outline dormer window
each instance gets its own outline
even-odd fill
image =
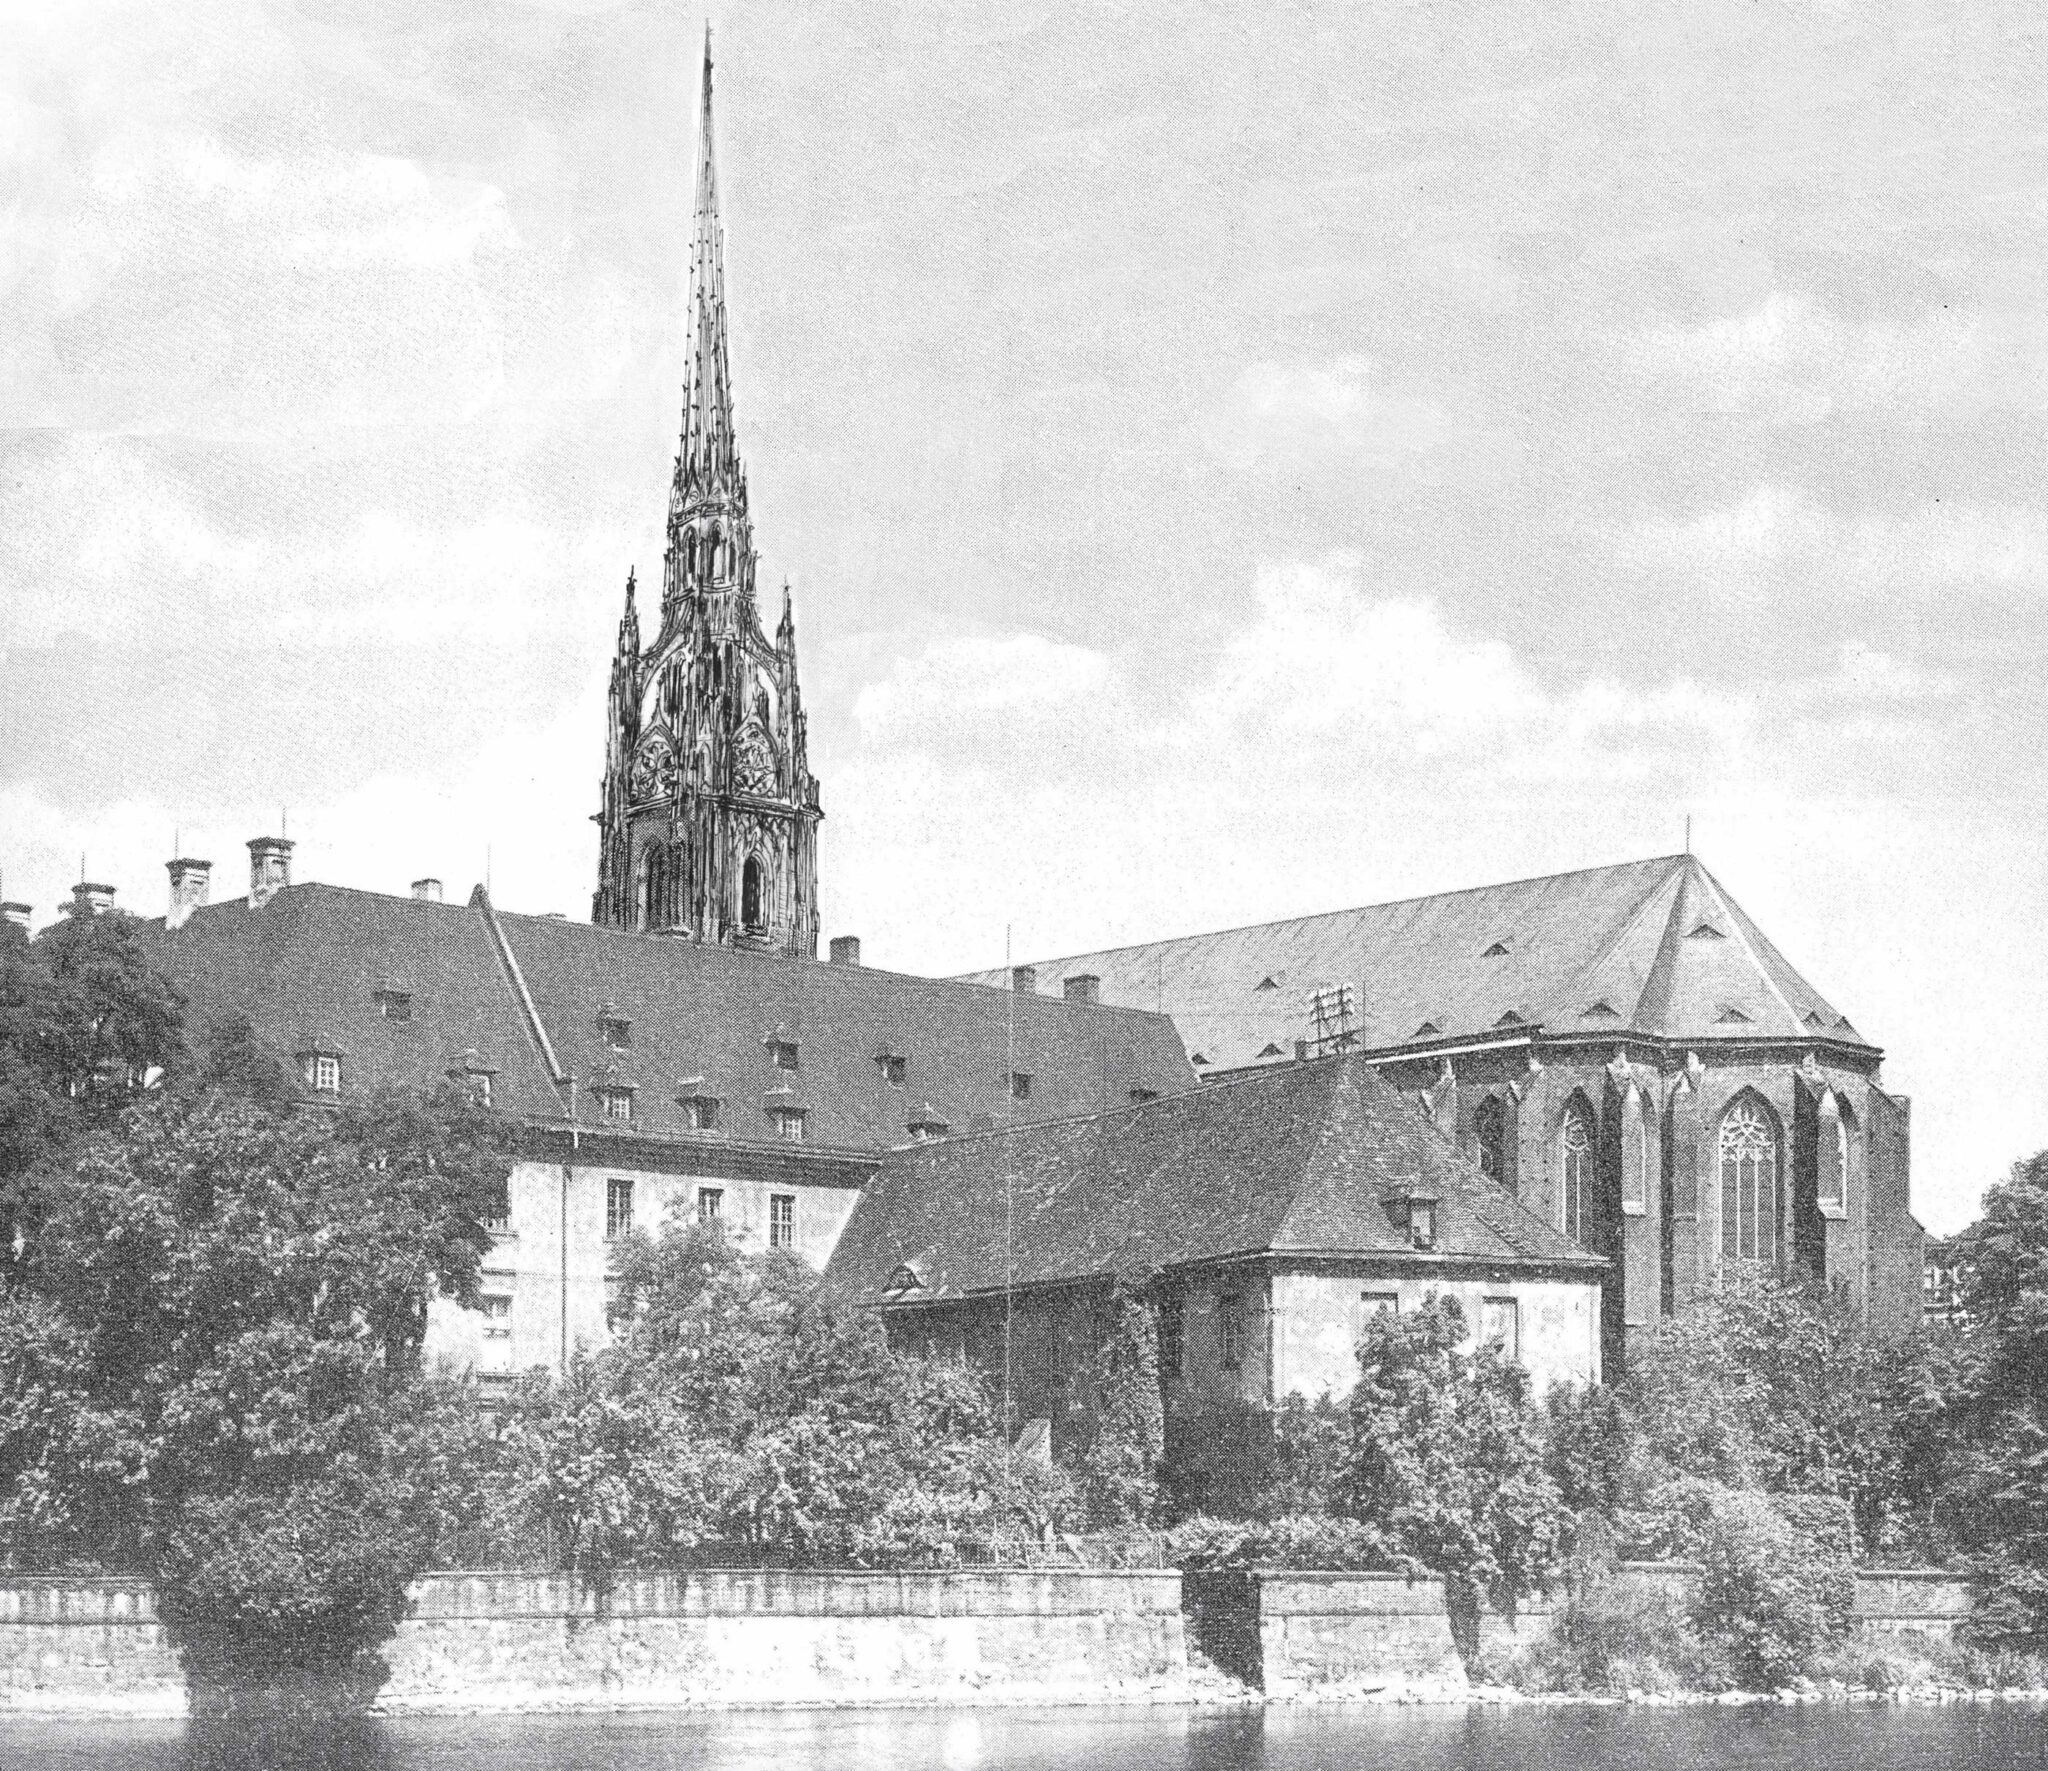
[[[1739,1008],[1725,1005],[1717,1016],[1717,1024],[1749,1024],[1753,1019]]]
[[[302,1073],[307,1084],[317,1092],[335,1094],[340,1092],[342,1079],[341,1060],[337,1054],[305,1054],[302,1060]]]
[[[1584,1018],[1605,1019],[1619,1019],[1618,1011],[1603,999],[1592,1004],[1583,1011]]]
[[[452,1084],[467,1091],[477,1106],[488,1108],[492,1105],[492,1080],[496,1072],[472,1047],[451,1059],[446,1074]]]
[[[391,1021],[408,1021],[412,1018],[411,995],[406,991],[386,988],[373,992],[373,1002],[381,1018]]]
[[[708,1131],[716,1128],[718,1104],[717,1098],[704,1095],[696,1095],[683,1098],[681,1104],[686,1129],[697,1131]]]
[[[1129,1091],[1129,1100],[1134,1104],[1138,1104],[1156,1099],[1159,1091],[1145,1087],[1132,1087]]]
[[[1023,1101],[1030,1099],[1032,1086],[1032,1076],[1028,1073],[1013,1071],[1008,1074],[1008,1092],[1012,1100]]]
[[[1494,1025],[1499,1028],[1518,1026],[1525,1024],[1523,1019],[1518,1012],[1511,1009],[1503,1014]]]
[[[769,1116],[777,1137],[783,1141],[793,1143],[803,1143],[806,1139],[806,1110],[801,1107],[784,1105],[769,1109]]]
[[[1504,941],[1496,941],[1487,947],[1482,954],[1481,958],[1492,959],[1504,958],[1510,956],[1510,946]]]
[[[595,1088],[593,1092],[597,1100],[602,1118],[614,1123],[628,1123],[632,1120],[633,1090],[625,1087],[613,1085]]]
[[[1438,1233],[1438,1199],[1435,1194],[1421,1189],[1413,1189],[1387,1199],[1389,1209],[1398,1226],[1405,1230],[1409,1248],[1419,1252],[1433,1251],[1436,1246]]]
[[[1272,976],[1267,975],[1254,987],[1256,991],[1264,992],[1278,990],[1278,984]]]
[[[889,1276],[882,1289],[885,1295],[893,1299],[899,1299],[914,1291],[923,1289],[923,1282],[912,1265],[907,1262],[898,1265]]]
[[[1415,1031],[1411,1038],[1416,1039],[1435,1038],[1441,1036],[1441,1029],[1432,1021],[1425,1020]]]
[[[1197,1052],[1191,1055],[1190,1062],[1192,1066],[1200,1067],[1207,1066],[1210,1061],[1203,1053]]]
[[[1260,1059],[1268,1059],[1284,1056],[1282,1049],[1277,1043],[1270,1042],[1256,1055]]]
[[[1710,922],[1704,921],[1689,931],[1688,939],[1698,940],[1702,939],[1721,940],[1727,938],[1724,932]]]
[[[799,1050],[797,1042],[777,1034],[771,1036],[763,1042],[776,1069],[795,1072],[799,1067]]]
[[[947,1122],[926,1103],[906,1121],[906,1129],[914,1142],[921,1143],[933,1141],[946,1135],[950,1128]]]
[[[877,1054],[875,1060],[883,1080],[893,1087],[904,1087],[907,1074],[907,1058],[898,1054],[885,1052]]]
[[[613,1050],[626,1050],[632,1047],[631,1020],[625,1017],[607,1013],[599,1018],[599,1033],[605,1044]]]

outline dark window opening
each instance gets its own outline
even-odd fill
[[[1499,958],[1509,956],[1510,949],[1506,943],[1497,941],[1488,947],[1481,956],[1485,958]]]
[[[380,990],[374,993],[374,1000],[381,1018],[394,1021],[407,1021],[411,1019],[411,997],[408,992],[393,990]]]
[[[907,1073],[907,1059],[903,1056],[885,1053],[878,1055],[876,1061],[884,1080],[891,1086],[900,1087],[905,1084]]]
[[[1505,1185],[1507,1169],[1506,1151],[1506,1111],[1499,1096],[1487,1096],[1478,1106],[1474,1120],[1479,1164],[1482,1174],[1495,1185]]]
[[[700,1222],[709,1223],[719,1221],[723,1215],[724,1189],[715,1187],[699,1187],[697,1195],[697,1214]]]
[[[787,1071],[796,1071],[799,1067],[799,1049],[796,1042],[778,1038],[772,1038],[766,1042],[772,1062],[776,1068]]]
[[[1032,1076],[1028,1073],[1014,1071],[1009,1074],[1008,1083],[1008,1091],[1013,1100],[1022,1101],[1031,1098]]]
[[[606,1206],[606,1240],[617,1240],[631,1233],[633,1227],[634,1183],[630,1178],[608,1178],[607,1183]]]
[[[741,915],[743,927],[752,932],[760,932],[765,926],[763,899],[763,869],[758,858],[750,856],[743,867]]]
[[[600,1019],[600,1033],[606,1044],[615,1049],[630,1049],[632,1042],[630,1021],[622,1017],[607,1016]]]
[[[794,1246],[796,1196],[786,1194],[775,1194],[770,1197],[769,1243],[772,1248],[790,1248]]]

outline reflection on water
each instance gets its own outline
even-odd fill
[[[1340,1771],[1383,1766],[1392,1771],[1706,1771],[1997,1771],[2048,1764],[2048,1712],[2028,1705],[1926,1709],[1811,1707],[1801,1709],[1437,1708],[1332,1707],[1292,1709],[820,1710],[375,1720],[298,1717],[192,1725],[0,1720],[0,1771],[595,1771],[1067,1771]]]

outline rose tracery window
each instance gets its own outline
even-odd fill
[[[1762,1109],[1752,1101],[1738,1100],[1723,1119],[1718,1146],[1721,1193],[1722,1258],[1775,1264],[1779,1253],[1778,1146],[1777,1131]]]

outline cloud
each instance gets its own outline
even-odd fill
[[[1775,288],[1753,308],[1692,326],[1656,325],[1638,331],[1622,342],[1626,359],[1651,380],[1670,383],[1705,411],[1748,414],[1775,423],[1811,424],[1845,412],[1926,406],[1982,383],[2003,354],[1987,348],[1987,326],[1977,312],[1942,304],[1909,314],[1857,320],[1843,318],[1809,295]]]
[[[1766,485],[1753,488],[1735,503],[1677,521],[1645,520],[1607,537],[1617,560],[1646,570],[1682,573],[1714,585],[1755,590],[1766,582],[1794,575],[1852,604],[1879,596],[1922,599],[1962,589],[2006,593],[2048,589],[2048,519],[2034,509],[1932,500],[1908,511],[1837,512],[1792,486]]]

